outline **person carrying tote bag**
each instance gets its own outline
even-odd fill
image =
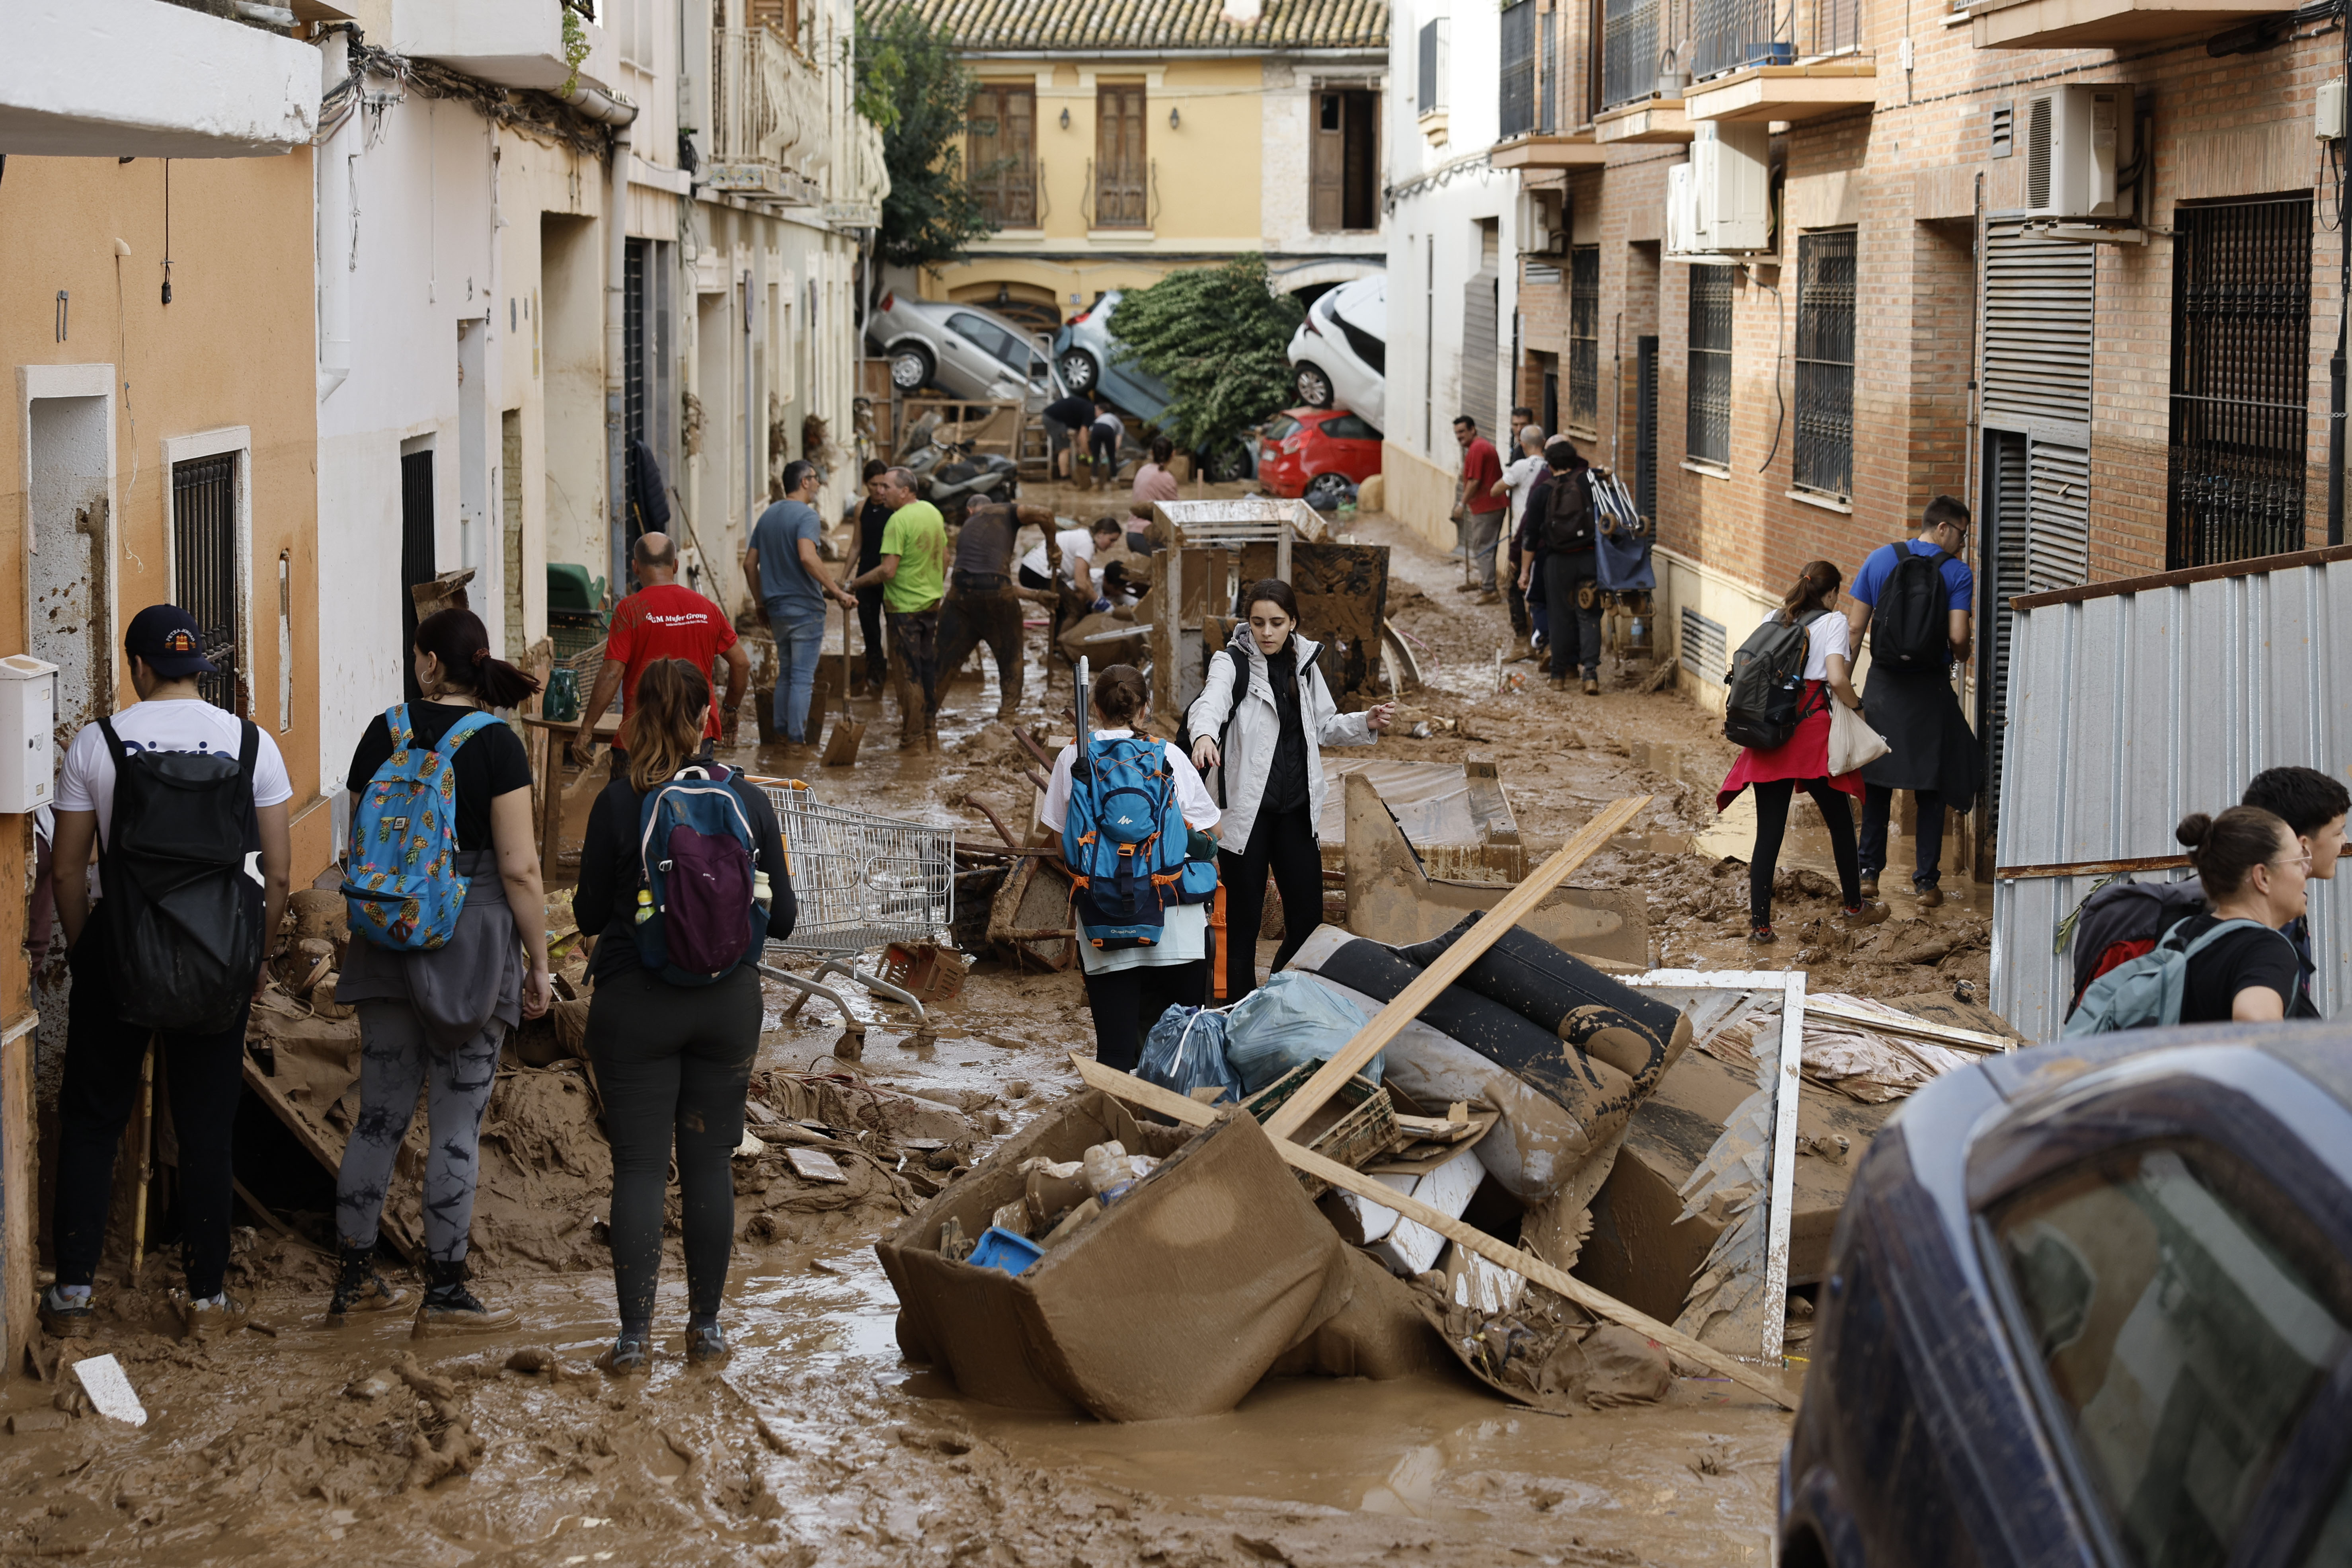
[[[1828,746],[1828,765],[1832,778],[1854,773],[1866,764],[1890,753],[1890,748],[1885,739],[1871,727],[1859,709],[1836,700],[1830,708],[1831,724]]]

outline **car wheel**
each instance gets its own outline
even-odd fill
[[[1333,407],[1334,394],[1330,377],[1319,367],[1309,363],[1297,365],[1295,371],[1295,385],[1297,395],[1306,405],[1318,409]]]
[[[1358,487],[1339,473],[1326,473],[1313,478],[1306,487],[1302,499],[1318,512],[1330,512],[1355,501]]]
[[[1082,349],[1073,349],[1065,353],[1058,363],[1061,377],[1068,391],[1076,395],[1092,392],[1097,378],[1098,367],[1093,354]]]
[[[1253,447],[1248,438],[1244,437],[1234,440],[1212,451],[1207,464],[1208,475],[1212,482],[1222,483],[1234,482],[1251,478],[1255,470]]]
[[[931,355],[919,345],[908,344],[893,351],[889,359],[889,373],[892,384],[902,393],[916,392],[930,381],[934,368]]]

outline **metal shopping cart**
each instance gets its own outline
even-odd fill
[[[855,1032],[863,1027],[835,992],[819,983],[829,973],[838,973],[913,1009],[919,1027],[929,1024],[918,997],[880,974],[857,968],[859,955],[892,942],[936,940],[953,924],[954,830],[816,803],[808,785],[797,780],[755,778],[774,805],[782,829],[798,913],[791,937],[766,944],[769,955],[818,955],[822,961],[806,979],[772,963],[761,963],[761,973],[802,992],[793,1013],[812,995],[822,995],[838,1006]]]

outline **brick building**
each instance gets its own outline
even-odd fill
[[[2340,142],[2315,138],[2318,89],[2345,77],[2345,39],[2331,10],[2158,9],[2137,0],[1982,0],[1970,10],[1825,0],[1523,0],[1501,9],[1420,0],[1395,12],[1391,311],[1451,300],[1446,255],[1496,252],[1498,387],[1481,394],[1482,345],[1432,343],[1428,364],[1391,367],[1391,472],[1447,466],[1449,399],[1526,403],[1628,478],[1659,522],[1662,617],[1695,696],[1719,700],[1723,662],[1809,559],[1829,558],[1852,574],[1870,549],[1906,531],[1928,498],[1948,491],[1973,507],[1980,614],[2015,593],[2241,559],[2329,543],[2330,368],[2341,312]],[[1754,209],[1701,238],[1672,231],[1669,170],[1710,162],[1755,161]],[[1484,230],[1430,199],[1431,171],[1475,169],[1493,215]],[[2002,616],[1996,608],[1964,698],[1982,731],[1999,688]],[[1439,486],[1391,484],[1423,529],[1448,539]],[[2068,179],[2106,157],[2120,201],[2068,200]],[[1445,102],[1496,105],[1475,133]]]

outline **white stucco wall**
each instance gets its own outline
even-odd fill
[[[154,0],[9,0],[0,10],[0,155],[215,157],[278,154],[309,142],[318,124],[321,85],[317,50],[306,43]]]

